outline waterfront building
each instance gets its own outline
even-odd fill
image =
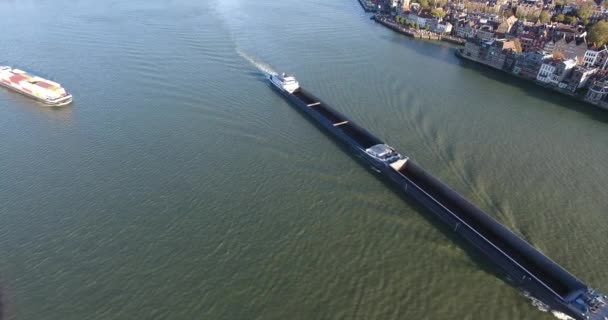
[[[435,28],[433,29],[432,30],[437,33],[442,34],[449,34],[452,30],[452,24],[448,22],[443,21],[438,23],[437,23]]]
[[[608,78],[605,77],[596,81],[590,86],[588,91],[585,97],[585,100],[602,108],[608,109]]]
[[[588,67],[597,67],[605,71],[608,66],[608,50],[605,46],[599,49],[589,49],[585,52],[583,60],[583,64]]]
[[[540,68],[536,80],[542,83],[547,84],[553,86],[559,86],[561,82],[569,76],[578,62],[574,59],[559,61],[554,59],[550,59],[543,63]],[[567,82],[563,85],[564,89],[567,85]]]
[[[549,83],[555,73],[556,67],[555,63],[543,63],[540,68],[537,77],[536,81],[537,80],[543,83]]]
[[[541,52],[530,52],[517,55],[517,58],[513,69],[513,73],[525,79],[536,80],[541,66],[545,60],[551,58],[551,55]]]
[[[574,92],[579,89],[586,87],[588,82],[594,74],[598,73],[598,69],[596,68],[581,66],[576,66],[572,72],[572,75],[568,83],[567,90],[571,92]]]
[[[425,28],[430,19],[434,19],[434,17],[430,14],[429,10],[422,10],[418,12],[416,12],[412,11],[404,17],[405,21],[409,24],[416,25],[421,29]]]
[[[480,47],[478,41],[467,41],[465,44],[462,54],[466,57],[472,59],[470,60],[479,61],[479,57]]]
[[[508,56],[513,55],[517,49],[514,41],[500,39],[496,39],[489,41],[483,41],[480,39],[473,39],[465,43],[465,47],[463,50],[462,55],[470,59],[492,67],[498,69],[503,69]]]
[[[454,27],[453,34],[458,37],[466,39],[474,38],[477,32],[477,28],[474,28],[475,23],[471,20],[467,20],[460,22]]]
[[[513,73],[513,70],[515,67],[519,54],[506,55],[502,70],[509,73]]]

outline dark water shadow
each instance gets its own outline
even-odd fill
[[[404,202],[411,209],[416,212],[431,225],[446,237],[450,241],[462,249],[474,265],[487,274],[500,279],[509,285],[520,290],[508,281],[506,275],[499,266],[492,262],[476,248],[459,235],[455,233],[453,229],[436,217],[435,213],[420,204],[411,197],[403,193],[402,190],[379,174],[369,169],[367,171],[373,175],[387,188]],[[355,160],[360,164],[364,165],[363,161],[355,156],[345,147],[338,145],[342,150],[349,153],[350,158]],[[396,214],[397,217],[403,214]]]
[[[438,219],[433,212],[427,209],[402,192],[399,188],[379,174],[371,170],[366,162],[353,154],[351,150],[331,134],[320,124],[315,121],[312,121],[306,113],[298,108],[292,106],[298,114],[304,118],[303,121],[307,121],[311,122],[339,148],[347,154],[352,159],[356,162],[364,166],[368,172],[375,176],[379,180],[388,188],[399,197],[411,208],[417,212],[422,213],[422,217],[443,234],[448,240],[453,242],[461,248],[469,258],[471,262],[484,272],[497,278],[500,279],[510,286],[520,291],[513,283],[509,282],[506,274],[499,266],[492,262],[476,248],[471,245],[467,241],[457,234],[447,225]],[[287,100],[286,103],[291,105]]]
[[[456,58],[459,64],[464,68],[475,71],[485,77],[489,79],[497,81],[509,86],[520,89],[525,92],[527,96],[543,100],[556,105],[584,114],[590,118],[597,121],[608,123],[608,111],[588,103],[579,100],[573,97],[556,92],[549,88],[546,88],[529,81],[496,69],[475,63],[476,62]]]
[[[523,290],[514,283],[510,281],[506,272],[498,265],[492,261],[480,251],[438,218],[433,212],[420,204],[411,197],[403,193],[402,190],[386,179],[380,174],[370,169],[366,162],[354,155],[351,150],[336,140],[326,132],[323,133],[331,138],[332,142],[348,155],[351,159],[364,166],[366,171],[377,178],[381,183],[404,202],[407,207],[420,214],[420,216],[443,235],[462,250],[468,258],[471,263],[481,271],[500,280],[505,284],[519,292]],[[391,213],[380,213],[387,214],[398,217],[407,218],[403,213],[395,214]],[[436,253],[435,256],[440,255],[440,253]],[[466,282],[461,285],[466,286]]]
[[[0,320],[3,320],[5,317],[5,311],[4,294],[4,288],[1,277],[0,280]]]

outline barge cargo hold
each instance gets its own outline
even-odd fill
[[[294,77],[284,74],[267,76],[273,87],[295,107],[324,129],[327,133],[353,153],[357,158],[374,172],[434,214],[441,221],[489,259],[501,272],[510,283],[522,291],[544,309],[549,309],[555,314],[569,317],[578,320],[608,320],[608,297],[591,288],[533,247],[408,158],[395,150],[345,116],[302,88]]]
[[[61,106],[66,105],[72,102],[72,95],[67,92],[60,84],[40,77],[29,74],[24,71],[5,66],[0,66],[0,85],[22,94],[50,106]]]

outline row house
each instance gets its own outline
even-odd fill
[[[493,67],[497,69],[503,69],[506,61],[506,57],[511,55],[515,53],[516,49],[514,41],[502,40],[494,40],[487,50],[486,60],[486,64]]]
[[[478,29],[474,28],[475,24],[472,20],[468,20],[467,21],[461,22],[454,26],[453,30],[453,34],[458,37],[468,39],[474,38],[476,34]]]
[[[518,54],[512,73],[516,74],[523,78],[531,80],[536,80],[540,69],[542,65],[547,59],[551,58],[551,56],[544,53],[538,52],[527,52],[529,53]]]
[[[421,11],[417,13],[412,11],[403,17],[407,23],[411,24],[416,25],[420,28],[424,28],[429,24],[430,26],[431,20],[437,20],[437,18],[431,15],[429,10],[421,10]]]
[[[608,50],[605,46],[600,49],[588,49],[585,53],[583,58],[583,62],[584,66],[589,67],[594,67],[599,68],[602,70],[606,70],[608,66]]]
[[[429,20],[428,24],[431,31],[441,34],[448,34],[452,31],[452,27],[453,27],[451,23],[444,21],[439,20],[441,19],[435,18],[430,20]]]
[[[509,56],[513,55],[515,51],[515,45],[514,41],[503,40],[483,41],[476,39],[466,43],[462,53],[464,56],[481,63],[497,69],[503,69],[505,65],[505,62]]]
[[[571,73],[577,64],[577,60],[573,59],[558,61],[551,59],[543,63],[540,68],[536,80],[542,83],[547,84],[553,86],[559,86],[565,88],[567,85],[567,83],[562,84],[562,81],[568,77]]]
[[[475,61],[479,61],[480,46],[479,41],[467,41],[463,49],[462,53],[464,56],[469,58]]]
[[[605,109],[608,109],[608,79],[606,77],[594,82],[589,88],[585,97],[585,100],[598,106]]]
[[[572,75],[568,83],[567,90],[574,93],[578,89],[586,87],[588,82],[595,73],[599,72],[597,68],[582,66],[576,66],[572,72]]]

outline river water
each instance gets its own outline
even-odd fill
[[[0,63],[17,66],[60,82],[74,94],[75,104],[62,108],[47,108],[7,90],[0,90],[0,286],[6,320],[156,319],[551,319],[493,273],[493,269],[445,230],[426,211],[407,203],[370,174],[267,86],[259,70],[293,71],[301,84],[416,161],[590,285],[608,291],[606,239],[608,232],[608,113],[457,59],[450,45],[411,40],[373,23],[354,0],[257,0],[107,0],[1,0],[0,5]]]

